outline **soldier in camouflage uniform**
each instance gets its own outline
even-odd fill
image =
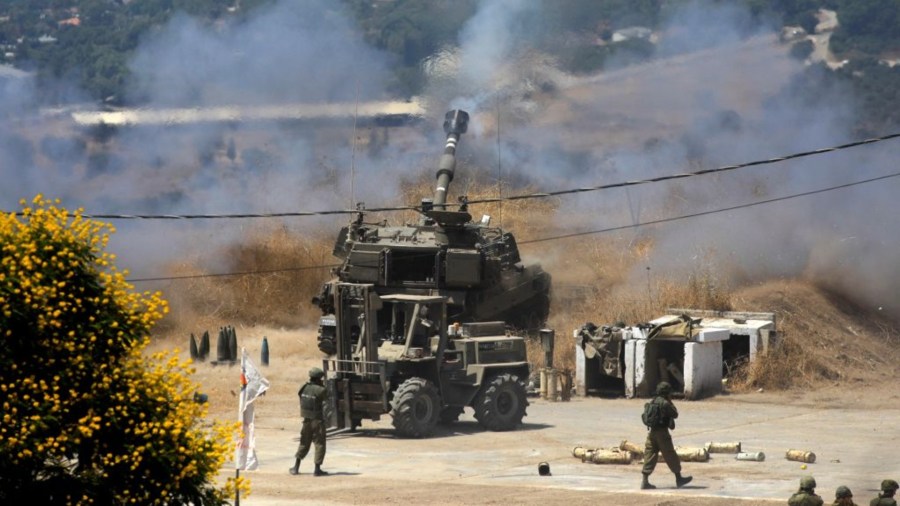
[[[840,486],[836,489],[835,496],[835,500],[831,506],[857,506],[852,499],[853,496],[851,491],[848,487],[844,486]]]
[[[897,506],[897,503],[894,498],[897,489],[900,488],[897,481],[890,479],[882,480],[881,487],[881,491],[877,497],[871,500],[870,506]]]
[[[822,498],[815,493],[816,481],[812,476],[805,476],[800,479],[800,487],[797,493],[793,494],[788,501],[788,506],[823,506],[824,502]]]
[[[315,444],[315,476],[323,476],[329,474],[321,468],[326,450],[326,430],[324,420],[324,405],[327,398],[327,391],[323,384],[325,372],[319,368],[312,368],[309,372],[309,381],[299,389],[301,415],[303,419],[299,446],[295,456],[296,460],[293,467],[288,470],[291,475],[298,475],[301,461],[308,453],[312,444]]]
[[[657,422],[648,425],[648,435],[646,440],[643,461],[641,489],[655,489],[656,487],[649,482],[649,476],[654,471],[661,452],[670,470],[675,474],[677,487],[681,487],[692,481],[692,476],[681,476],[681,462],[675,450],[669,430],[675,428],[675,420],[678,416],[678,412],[671,400],[672,386],[666,382],[661,382],[657,385],[656,396],[651,402],[657,405],[660,418]]]

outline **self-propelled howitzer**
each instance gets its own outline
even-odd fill
[[[457,210],[449,210],[446,200],[449,186],[455,174],[457,142],[466,131],[469,117],[464,110],[452,110],[445,115],[444,130],[447,135],[445,148],[439,162],[433,199],[423,199],[419,211],[423,215],[419,223],[388,227],[385,223],[366,223],[362,212],[347,226],[341,228],[332,253],[343,261],[335,271],[335,278],[324,285],[320,294],[312,300],[324,312],[320,324],[319,348],[332,354],[335,319],[335,288],[338,283],[372,284],[378,294],[438,295],[447,298],[448,322],[503,321],[518,329],[536,329],[544,323],[548,315],[551,278],[538,264],[523,265],[513,234],[489,225],[489,216],[473,223],[463,196]]]

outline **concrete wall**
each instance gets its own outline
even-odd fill
[[[685,389],[684,393],[686,399],[698,399],[720,394],[722,390],[722,344],[720,340],[706,343],[691,342],[685,343],[684,375],[685,381]]]
[[[686,399],[698,399],[720,394],[722,390],[722,340],[727,338],[727,331],[711,330],[704,335],[704,342],[684,342],[683,370],[684,380],[684,394]],[[624,393],[626,398],[649,397],[653,395],[659,379],[657,368],[657,348],[662,341],[648,341],[644,339],[626,339],[624,343],[625,389]],[[600,374],[599,363],[596,359],[588,360],[580,346],[575,346],[575,379],[576,395],[586,396],[590,385],[597,381]],[[676,340],[665,340],[670,343]]]
[[[586,379],[586,358],[583,350],[581,346],[575,345],[575,377],[574,381],[575,383],[576,395],[581,396],[587,396]]]
[[[638,340],[625,340],[625,394],[626,398],[641,397],[645,397],[649,395],[649,387],[646,380],[646,347],[647,341],[642,339]]]

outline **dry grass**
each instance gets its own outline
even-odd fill
[[[282,228],[255,229],[243,239],[216,254],[225,272],[254,273],[227,277],[200,277],[177,284],[167,294],[174,309],[162,328],[163,332],[178,328],[197,332],[225,325],[269,326],[293,328],[315,325],[320,312],[311,302],[312,297],[330,276],[330,268],[306,268],[310,266],[332,265],[338,263],[331,254],[333,239],[322,234],[303,236],[291,233]],[[173,275],[192,275],[205,274],[195,265],[185,264],[172,267]]]
[[[764,308],[775,312],[781,340],[780,346],[770,351],[764,358],[735,371],[733,388],[738,391],[761,388],[769,390],[782,390],[794,388],[812,388],[833,384],[864,385],[877,383],[900,372],[897,362],[898,334],[892,323],[883,316],[860,307],[840,295],[827,291],[812,283],[800,280],[781,280],[768,282],[738,291],[735,295],[737,309]]]

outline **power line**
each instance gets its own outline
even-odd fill
[[[900,138],[900,132],[884,136],[771,158],[691,172],[668,175],[653,178],[547,192],[539,192],[527,194],[469,200],[467,204],[491,203],[552,197],[626,187],[731,171],[743,168],[778,163],[790,160],[833,152],[894,139]],[[114,220],[119,219],[172,220],[218,219],[281,218],[356,214],[359,210],[327,210],[320,211],[250,214],[252,213],[236,214],[144,215],[138,214],[81,214],[85,218]],[[371,212],[419,211],[418,206],[392,206],[368,209],[364,211]],[[22,216],[23,212],[16,212],[16,216]],[[461,204],[447,204],[447,206],[458,206]]]
[[[544,242],[554,240],[570,238],[616,231],[631,229],[638,227],[670,222],[741,209],[827,192],[854,186],[878,181],[900,176],[900,172],[891,174],[831,187],[780,197],[724,208],[706,211],[634,224],[589,231],[578,232],[518,242],[518,244],[524,244]]]
[[[728,207],[655,220],[629,225],[618,226],[595,230],[570,233],[517,242],[519,244],[529,244],[618,231],[671,222],[692,218],[737,210],[833,191],[892,178],[900,176],[900,172],[830,187],[794,194]],[[129,279],[128,282],[162,281],[201,278],[252,275],[339,267],[339,264],[332,264],[268,270],[181,276]]]
[[[601,185],[590,187],[520,195],[507,197],[503,200],[521,200],[533,198],[540,198],[597,191],[601,190],[626,187],[692,177],[735,170],[748,167],[777,163],[789,160],[837,151],[868,144],[871,144],[900,137],[900,132],[888,135],[844,144],[836,146],[791,154],[778,157],[709,169],[692,172],[662,176],[654,178]],[[469,204],[494,202],[500,199],[494,198],[483,198],[485,199],[470,200]]]
[[[310,270],[339,267],[339,264],[322,264],[324,265],[305,266],[299,267],[264,270],[223,273],[216,273],[192,275],[162,277],[142,278],[128,279],[127,282],[140,282],[163,281],[207,278],[267,274]]]

